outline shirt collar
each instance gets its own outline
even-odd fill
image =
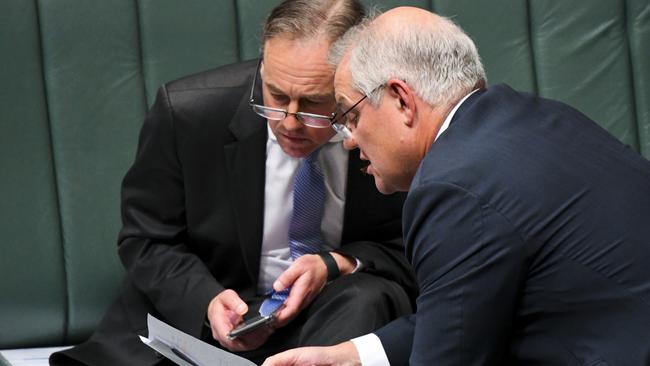
[[[453,108],[447,116],[439,130],[437,135],[434,141],[438,139],[443,132],[448,128],[451,121],[454,115],[463,102],[470,96],[477,91],[479,90],[477,89],[476,89],[471,92],[462,98]]]

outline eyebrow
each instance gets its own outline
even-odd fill
[[[336,101],[337,108],[339,108],[345,110],[349,109],[350,107],[354,102],[355,101],[351,101],[346,97],[341,97],[340,99]]]
[[[348,102],[343,102],[341,103],[337,102],[336,105],[337,110],[341,111],[345,111],[349,109],[350,104],[346,103]]]
[[[333,97],[333,93],[322,93],[320,94],[316,94],[302,95],[299,101],[318,102],[325,102],[330,101]],[[266,83],[266,84],[270,91],[274,94],[286,95],[286,93],[276,86],[270,83]]]

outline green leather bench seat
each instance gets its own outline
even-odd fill
[[[279,1],[239,0],[110,0],[4,0],[0,4],[0,180],[0,349],[75,344],[88,336],[116,294],[124,274],[116,254],[116,238],[119,227],[119,184],[134,156],[141,121],[160,84],[186,74],[258,56],[260,26],[266,13]],[[506,82],[517,88],[569,103],[584,112],[645,157],[650,159],[650,0],[468,0],[390,1],[365,1],[386,8],[402,5],[420,6],[454,18],[474,38],[485,63],[490,83]]]

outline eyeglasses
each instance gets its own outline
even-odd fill
[[[355,108],[371,94],[375,92],[384,86],[384,84],[380,85],[364,96],[345,111],[341,112],[338,106],[336,112],[332,113],[331,120],[331,125],[334,130],[341,135],[346,139],[350,139],[352,136],[352,130],[356,129],[359,117],[357,113],[351,113]]]
[[[341,135],[346,139],[352,138],[352,130],[356,127],[358,120],[358,115],[350,113],[354,108],[367,98],[367,95],[364,95],[360,100],[355,103],[349,108],[340,114],[337,106],[337,112],[332,113],[331,120],[331,126],[335,131]]]
[[[289,112],[283,109],[268,107],[255,103],[254,96],[254,91],[257,79],[257,76],[260,70],[262,59],[258,63],[251,87],[249,103],[255,113],[269,120],[282,120],[289,115],[294,115],[299,122],[309,127],[318,128],[327,128],[331,126],[331,117],[323,115],[301,112]]]

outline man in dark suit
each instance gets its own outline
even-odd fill
[[[123,183],[122,200],[123,227],[119,236],[119,253],[127,271],[122,294],[109,310],[96,332],[86,343],[51,357],[52,364],[143,365],[165,362],[137,338],[146,333],[146,313],[150,313],[182,331],[254,360],[295,346],[334,344],[368,332],[411,310],[415,291],[413,275],[403,255],[401,240],[401,209],[404,196],[383,197],[374,189],[371,177],[362,174],[360,157],[343,149],[342,140],[330,127],[330,116],[334,110],[333,69],[326,60],[330,44],[361,19],[363,12],[359,3],[351,0],[286,1],[275,8],[265,23],[263,61],[245,62],[187,77],[162,86],[142,128],[137,156]],[[323,216],[317,223],[323,241],[318,243],[319,254],[306,254],[292,261],[288,240],[292,215],[293,179],[302,163],[313,156],[323,176],[324,191]],[[274,286],[280,290],[291,287],[291,293],[272,324],[232,340],[227,334],[240,323],[246,312],[256,313],[266,293]]]
[[[336,97],[342,107],[337,128],[348,135],[345,146],[360,149],[380,192],[409,191],[403,217],[406,252],[420,285],[416,314],[395,321],[371,334],[333,347],[292,350],[271,358],[264,365],[352,364],[389,365],[650,365],[650,163],[581,113],[566,105],[515,91],[503,84],[485,88],[485,76],[474,43],[451,21],[415,8],[398,8],[384,14],[333,48],[345,50],[335,76]]]

